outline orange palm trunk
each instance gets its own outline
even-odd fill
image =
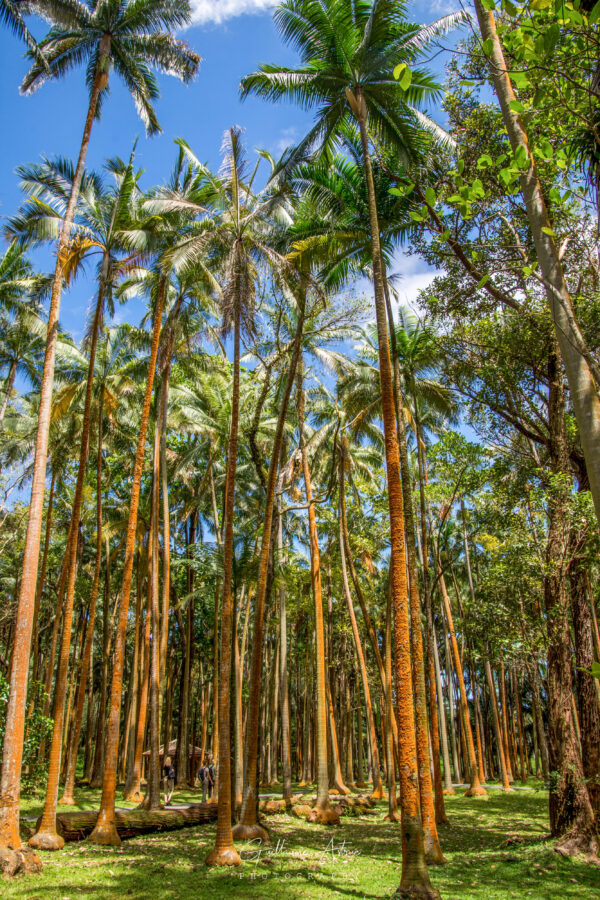
[[[483,797],[487,796],[487,792],[480,781],[477,761],[464,680],[462,662],[455,631],[450,601],[447,591],[445,581],[440,564],[438,559],[438,572],[440,589],[445,613],[459,691],[461,718],[466,745],[466,757],[469,768],[470,786],[465,796]]]
[[[78,467],[71,519],[70,540],[67,546],[67,584],[63,620],[63,628],[53,709],[54,721],[49,763],[49,770],[44,810],[38,830],[28,843],[34,849],[55,850],[64,847],[64,840],[56,832],[56,814],[61,766],[65,712],[65,701],[67,688],[76,574],[80,517],[84,482],[88,460],[92,398],[96,352],[104,301],[105,283],[108,266],[108,257],[105,253],[92,330],[92,337],[89,358]]]
[[[0,782],[0,847],[16,849],[20,847],[19,822],[20,787],[27,690],[42,520],[56,346],[63,276],[62,271],[62,259],[69,239],[98,101],[101,90],[100,72],[96,72],[92,89],[74,178],[59,238],[56,267],[52,287],[47,327],[46,349],[42,374],[30,504],[14,636],[9,695],[7,707]],[[99,51],[100,57],[110,52],[110,36],[100,41]]]
[[[367,722],[369,730],[373,755],[373,773],[374,777],[373,790],[371,796],[376,799],[381,799],[385,797],[380,772],[380,763],[370,689],[362,644],[359,632],[348,580],[346,561],[346,552],[344,536],[344,521],[346,521],[345,482],[342,462],[340,466],[340,503],[339,530],[342,583],[345,597],[350,617],[353,635],[363,687],[367,714]],[[387,742],[387,726],[386,728],[386,744]],[[393,758],[390,763],[393,765]]]
[[[77,688],[75,720],[70,738],[65,785],[63,795],[60,801],[61,804],[71,805],[75,803],[73,794],[75,782],[77,755],[82,722],[86,687],[92,654],[96,610],[98,594],[102,553],[102,437],[103,393],[101,393],[99,403],[98,418],[98,445],[96,483],[96,526],[97,530],[96,539],[96,554],[89,613],[83,654],[81,675]]]
[[[364,168],[369,204],[369,215],[378,342],[379,364],[388,489],[391,547],[390,570],[394,616],[394,658],[396,697],[396,713],[400,767],[400,792],[402,843],[402,874],[398,894],[410,895],[419,893],[423,898],[440,896],[431,884],[426,866],[418,784],[418,770],[413,693],[403,503],[393,386],[385,301],[383,270],[375,192],[366,123],[366,104],[359,90],[350,100],[359,124]]]
[[[105,761],[101,805],[95,828],[90,837],[91,842],[108,845],[121,845],[115,822],[115,804],[122,690],[127,624],[132,578],[142,471],[159,342],[166,286],[166,279],[161,276],[158,292],[145,394],[135,460],[125,547],[124,571],[118,610],[111,690],[109,719],[105,752]]]

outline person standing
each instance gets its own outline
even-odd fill
[[[208,798],[210,799],[212,796],[214,785],[215,785],[216,773],[214,764],[212,760],[209,760],[209,764],[207,768],[208,778]]]
[[[175,782],[175,768],[173,767],[171,757],[167,756],[164,762],[163,771],[163,779],[164,805],[166,806],[170,804],[173,795]]]

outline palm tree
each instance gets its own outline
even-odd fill
[[[285,259],[270,246],[280,200],[270,187],[255,193],[253,185],[257,169],[248,171],[239,128],[232,128],[225,136],[225,176],[214,176],[182,143],[191,168],[197,175],[197,185],[187,194],[166,190],[148,205],[149,211],[197,213],[198,220],[174,247],[171,256],[176,265],[181,266],[199,260],[212,250],[217,276],[223,283],[220,293],[225,331],[233,325],[234,347],[231,423],[227,453],[227,468],[225,484],[225,519],[223,533],[224,562],[221,616],[221,649],[219,669],[219,705],[218,728],[219,741],[218,822],[216,846],[207,859],[209,865],[237,865],[240,861],[234,847],[231,826],[229,683],[233,599],[231,594],[233,554],[233,516],[239,408],[239,361],[241,328],[253,333],[254,298],[258,264],[265,264],[281,276],[286,267]],[[261,632],[273,509],[275,479],[279,462],[279,451],[274,449],[269,479],[272,483],[267,495],[266,515],[270,525],[262,540],[269,542],[266,551],[263,545],[264,571],[260,576],[256,603],[255,642],[262,645]],[[252,712],[255,705],[251,700],[248,739],[248,775],[245,789],[252,792],[244,804],[253,818],[256,801],[251,773],[257,764],[252,762],[257,746],[252,736],[258,724]],[[259,692],[255,678],[251,678],[250,696]],[[282,423],[275,441],[281,441],[284,429]],[[259,836],[265,838],[264,829]]]
[[[315,742],[317,781],[317,796],[316,805],[313,811],[314,821],[323,824],[339,824],[339,814],[331,807],[329,799],[329,782],[327,748],[327,703],[325,661],[325,651],[320,554],[311,476],[305,436],[305,395],[303,361],[299,362],[297,378],[297,406],[299,446],[304,483],[309,526],[311,583],[315,615],[316,696],[316,714]]]
[[[172,36],[171,31],[188,23],[191,15],[190,3],[185,0],[157,4],[156,0],[134,0],[118,6],[108,0],[69,5],[69,26],[59,21],[40,44],[47,67],[36,61],[20,86],[23,92],[35,90],[50,76],[60,77],[80,63],[87,62],[87,80],[90,87],[89,102],[79,155],[60,233],[48,318],[46,348],[41,386],[40,407],[29,515],[18,604],[17,621],[0,786],[0,847],[20,848],[18,814],[25,707],[41,530],[52,390],[64,259],[67,249],[93,124],[108,85],[111,62],[131,93],[148,132],[152,134],[160,129],[151,103],[158,95],[158,86],[149,66],[173,73],[187,82],[197,73],[200,58],[183,43]]]
[[[399,0],[361,0],[352,4],[344,0],[286,0],[275,10],[275,22],[282,36],[299,51],[301,64],[295,69],[267,65],[242,80],[242,95],[254,93],[272,100],[291,99],[308,109],[319,108],[315,124],[289,158],[297,160],[312,150],[330,148],[345,125],[358,125],[367,190],[372,259],[391,528],[391,554],[390,567],[395,625],[395,671],[400,760],[403,866],[400,894],[420,891],[422,896],[436,896],[426,869],[419,800],[412,679],[402,490],[385,295],[384,274],[376,197],[371,160],[370,136],[393,149],[406,163],[416,157],[424,126],[435,132],[434,124],[415,108],[438,90],[427,72],[416,67],[423,45],[431,35],[456,24],[460,17],[449,17],[425,29],[405,21],[405,4]],[[400,62],[411,68],[412,83],[405,89],[389,75]]]
[[[133,153],[127,165],[118,160],[108,162],[107,167],[115,176],[115,187],[104,186],[98,178],[86,179],[81,193],[72,252],[65,256],[63,271],[71,276],[87,253],[99,249],[98,291],[90,334],[78,470],[72,509],[70,538],[66,553],[68,571],[63,618],[63,629],[54,703],[54,728],[49,761],[49,774],[44,812],[38,832],[30,839],[30,845],[38,849],[61,849],[65,841],[56,833],[55,820],[61,762],[64,704],[66,695],[76,571],[76,560],[82,496],[89,449],[92,403],[97,348],[107,300],[112,307],[112,286],[119,269],[118,251],[122,249],[122,235],[132,221],[132,198],[135,193],[138,174],[133,171]],[[55,166],[47,162],[44,166],[21,171],[21,175],[30,187],[34,201],[41,194],[48,206],[59,206],[69,193],[73,175],[71,166]],[[83,689],[79,684],[78,712],[72,735],[78,742],[93,635],[102,544],[100,535],[97,539],[96,566],[82,666]],[[24,235],[38,235],[56,230],[59,217],[48,215],[48,211],[34,202],[20,218]],[[74,781],[74,755],[71,754],[70,782]],[[98,498],[98,516],[100,516],[100,492]],[[73,802],[67,791],[66,802]]]
[[[1,428],[17,375],[22,374],[30,381],[35,382],[37,378],[37,371],[39,367],[41,338],[45,326],[39,315],[38,304],[35,297],[43,286],[43,279],[35,274],[22,246],[13,239],[0,259],[0,317],[1,324],[0,367],[7,370],[4,395],[0,403],[0,428]]]
[[[47,68],[47,63],[38,44],[26,25],[25,15],[34,11],[55,20],[64,18],[64,12],[70,5],[62,0],[56,4],[50,0],[43,0],[39,3],[32,2],[25,4],[18,0],[0,0],[0,22],[7,27],[22,41],[27,45],[30,51],[38,62]]]

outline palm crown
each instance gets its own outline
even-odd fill
[[[52,10],[53,25],[48,34],[39,44],[48,67],[36,60],[22,82],[21,93],[36,91],[51,76],[60,77],[76,66],[85,63],[87,84],[91,92],[97,71],[104,73],[104,89],[99,95],[98,115],[102,97],[107,91],[109,71],[111,64],[133,97],[138,112],[149,134],[161,131],[152,103],[159,95],[158,83],[151,68],[174,75],[186,83],[197,73],[200,57],[183,42],[169,32],[190,23],[191,9],[187,0],[64,0],[56,12]]]
[[[401,0],[360,0],[350,3],[345,0],[285,0],[274,12],[275,24],[283,38],[299,52],[301,65],[295,68],[267,64],[241,81],[242,96],[254,93],[271,100],[290,99],[306,109],[317,109],[316,122],[292,155],[295,159],[316,148],[326,148],[337,138],[344,125],[352,124],[356,111],[353,105],[358,94],[364,99],[368,131],[408,159],[413,156],[423,133],[423,126],[439,135],[443,133],[418,107],[437,96],[440,89],[426,70],[414,66],[428,41],[436,35],[453,27],[465,17],[461,14],[447,16],[428,26],[417,25],[405,20],[406,4]],[[393,69],[402,62],[411,67],[411,83],[405,87],[393,77]]]

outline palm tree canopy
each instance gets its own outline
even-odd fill
[[[423,126],[440,139],[446,134],[418,108],[439,95],[439,87],[426,70],[417,66],[424,47],[431,39],[464,21],[464,13],[447,16],[428,26],[422,26],[406,21],[404,0],[289,0],[285,0],[274,12],[275,24],[285,42],[291,44],[299,54],[301,64],[295,68],[266,64],[241,80],[242,97],[252,93],[276,101],[285,98],[296,102],[305,109],[316,110],[316,123],[289,158],[295,161],[313,150],[329,149],[344,127],[354,123],[356,114],[356,97],[360,94],[365,103],[367,126],[371,135],[394,150],[408,163],[422,143]],[[411,69],[410,85],[393,78],[393,69],[403,63]]]
[[[85,64],[87,85],[91,92],[96,75],[100,70],[105,76],[104,90],[100,93],[97,112],[99,116],[103,96],[107,93],[109,69],[112,65],[130,93],[149,135],[161,130],[152,103],[159,95],[158,83],[151,69],[174,75],[184,82],[190,81],[197,72],[201,58],[184,42],[174,37],[171,32],[190,23],[191,11],[189,0],[87,0],[62,0],[56,11],[50,9],[47,16],[53,23],[49,33],[39,44],[47,66],[36,60],[22,82],[21,93],[30,93],[36,90],[50,77],[61,77],[77,65]]]

